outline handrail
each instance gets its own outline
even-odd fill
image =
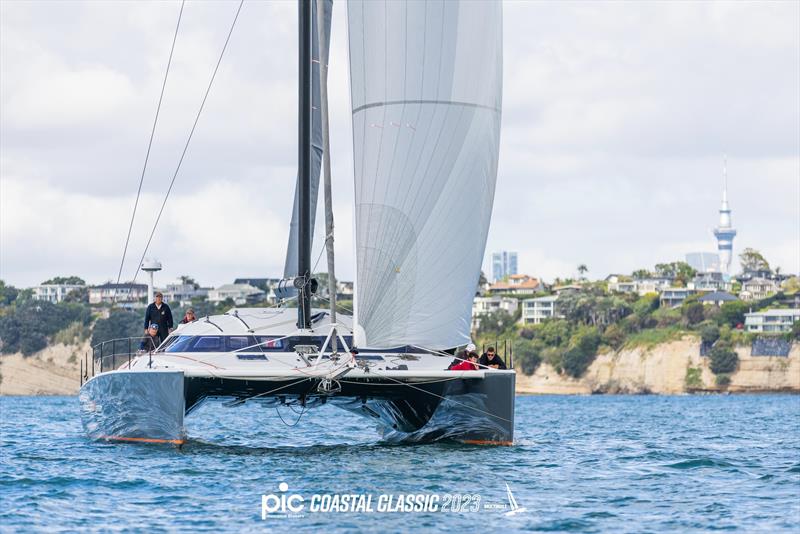
[[[141,337],[127,337],[125,338],[116,338],[103,341],[92,346],[92,355],[91,370],[87,361],[82,371],[81,380],[81,385],[97,374],[105,371],[109,368],[113,370],[117,368],[116,362],[118,357],[126,358],[129,367],[133,356],[140,354],[139,346],[142,339]],[[110,358],[110,366],[108,363]]]

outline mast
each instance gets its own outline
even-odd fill
[[[330,309],[330,319],[332,324],[336,324],[336,282],[334,262],[334,222],[332,204],[332,197],[329,128],[328,114],[327,81],[328,66],[326,60],[328,56],[327,41],[325,34],[325,0],[316,0],[316,10],[318,41],[320,82],[319,80],[322,135],[323,139],[323,159],[326,235],[325,242],[327,254],[328,276],[328,286]],[[335,326],[331,337],[332,351],[337,352],[337,340]]]
[[[311,79],[312,49],[311,41],[312,29],[311,0],[299,0],[299,40],[298,55],[299,69],[298,114],[299,119],[298,132],[298,174],[299,178],[298,257],[298,278],[300,283],[298,299],[298,329],[310,329],[310,292],[311,220],[310,205],[311,201],[310,188],[311,152]]]

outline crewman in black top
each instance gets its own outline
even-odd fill
[[[157,336],[162,343],[173,329],[173,319],[170,307],[163,301],[163,294],[160,292],[156,292],[154,302],[148,305],[145,315],[144,322],[144,333],[147,334],[149,325],[153,323],[158,324],[158,331]]]
[[[505,364],[501,358],[497,355],[494,347],[488,347],[486,352],[480,357],[479,364],[479,368],[486,368],[482,366],[484,366],[496,369],[505,369],[507,368]]]

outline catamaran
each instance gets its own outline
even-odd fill
[[[219,401],[230,407],[252,402],[302,411],[328,404],[355,413],[374,423],[385,441],[414,443],[449,439],[468,443],[509,444],[513,441],[515,371],[484,368],[467,371],[447,370],[454,354],[470,341],[471,307],[484,255],[497,175],[502,96],[502,3],[465,1],[389,2],[350,0],[347,4],[355,192],[355,236],[356,272],[353,316],[310,306],[317,285],[311,274],[311,235],[326,134],[320,109],[325,106],[324,89],[332,5],[330,0],[299,0],[299,156],[297,184],[285,274],[278,293],[287,300],[296,299],[297,308],[237,308],[178,327],[154,352],[131,355],[120,365],[106,365],[101,354],[100,371],[87,378],[80,391],[82,420],[87,436],[96,439],[183,444],[187,438],[185,418],[207,401]]]

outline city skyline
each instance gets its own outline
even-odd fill
[[[733,271],[739,266],[736,251],[754,247],[785,272],[800,272],[800,104],[800,7],[796,4],[577,4],[505,3],[505,77],[499,175],[483,270],[491,273],[490,250],[517,250],[520,271],[548,279],[572,275],[584,263],[593,279],[683,259],[688,251],[712,250],[723,155],[728,153],[728,192],[737,216]],[[77,274],[94,283],[115,280],[179,4],[7,3],[0,5],[2,112],[0,122],[0,278],[16,286],[31,286],[57,275]],[[164,264],[163,280],[187,274],[215,286],[238,276],[274,275],[282,271],[295,177],[295,57],[287,42],[295,43],[295,7],[278,3],[246,3],[149,254]],[[229,3],[188,3],[143,191],[123,280],[131,279],[223,39],[232,11]],[[352,236],[352,139],[350,130],[344,11],[335,3],[330,69],[331,133],[338,276],[354,279]],[[316,259],[323,236],[318,223],[312,256]]]

